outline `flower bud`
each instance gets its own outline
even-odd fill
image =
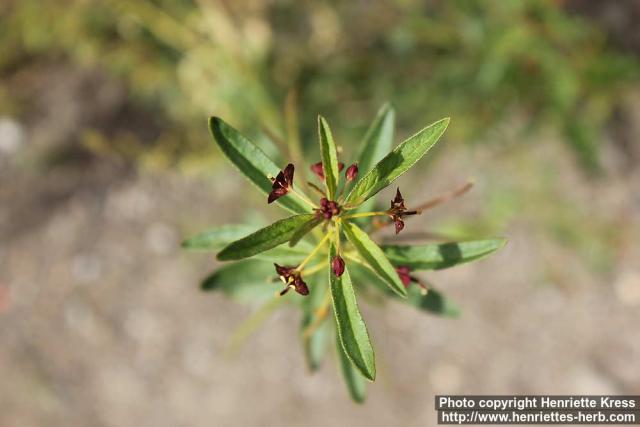
[[[332,264],[332,269],[334,273],[337,277],[341,277],[344,272],[345,268],[345,263],[341,256],[337,255],[333,257]]]
[[[310,166],[311,171],[321,179],[324,179],[324,171],[323,167],[322,162],[319,162],[314,164]]]
[[[350,166],[347,169],[345,173],[346,181],[350,182],[356,179],[358,172],[358,167],[356,163],[355,163]]]

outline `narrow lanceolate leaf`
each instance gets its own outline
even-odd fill
[[[290,240],[294,235],[298,229],[314,218],[314,214],[301,214],[280,220],[247,236],[228,245],[217,255],[217,259],[222,261],[237,260],[250,257],[273,248]]]
[[[210,130],[215,142],[232,163],[257,187],[266,194],[271,193],[272,183],[269,177],[276,177],[280,169],[264,152],[235,129],[218,117],[211,117],[209,121]],[[303,213],[310,212],[310,208],[290,194],[279,198],[276,202],[293,213]]]
[[[224,265],[205,278],[201,284],[202,291],[221,291],[227,296],[233,299],[241,302],[258,301],[273,298],[275,292],[279,290],[278,283],[274,284],[270,279],[274,276],[273,264],[268,262],[253,260],[246,260],[235,263]]]
[[[445,118],[423,129],[400,144],[389,153],[358,181],[345,200],[345,206],[355,208],[384,188],[405,172],[426,154],[429,149],[435,144],[447,128],[450,119]]]
[[[328,342],[327,342],[330,337],[332,323],[327,320],[323,320],[311,335],[303,339],[303,346],[308,367],[311,372],[317,371],[321,366],[327,352]]]
[[[503,247],[506,243],[506,239],[490,239],[484,240],[410,246],[388,245],[381,246],[383,251],[392,264],[407,266],[413,269],[441,269],[476,260],[488,255]]]
[[[223,248],[232,242],[256,231],[258,227],[251,225],[225,225],[205,231],[185,240],[182,244],[183,248],[194,251],[217,251]],[[286,244],[280,245],[269,250],[256,255],[255,258],[268,261],[284,263],[294,263],[301,260],[313,249],[312,245],[305,241],[302,241],[294,247],[290,247]]]
[[[322,318],[327,315],[328,305],[323,307],[328,285],[322,281],[314,285],[313,291],[306,297],[301,299],[301,306],[303,314],[300,327],[305,357],[308,367],[311,372],[315,372],[321,365],[326,353],[328,341],[332,327],[332,323],[328,321],[328,317]]]
[[[431,287],[430,286],[427,295],[423,295],[420,288],[414,284],[411,284],[408,289],[408,295],[406,299],[402,299],[403,302],[425,312],[445,317],[460,317],[461,311],[457,305],[450,299]],[[357,265],[352,268],[352,274],[359,285],[370,285],[384,294],[396,298],[401,299],[386,286],[385,282],[370,269],[360,265]]]
[[[333,308],[340,342],[343,350],[349,359],[362,375],[373,382],[376,376],[375,363],[375,357],[366,326],[357,306],[356,297],[347,267],[341,277],[337,277],[329,266],[328,271]],[[336,254],[336,248],[332,242],[329,252],[329,265]]]
[[[289,246],[292,247],[296,246],[305,235],[306,235],[318,225],[322,222],[322,217],[314,217],[306,223],[301,226],[293,235],[289,242]]]
[[[374,120],[367,131],[363,140],[358,158],[359,173],[363,176],[372,169],[374,165],[382,159],[391,149],[393,141],[395,122],[395,112],[389,103],[382,105]]]
[[[430,287],[427,294],[423,295],[417,286],[412,286],[409,292],[408,303],[421,310],[445,317],[449,317],[456,318],[460,316],[461,311],[457,305],[438,291]]]
[[[206,251],[219,250],[231,242],[240,238],[254,231],[257,228],[250,225],[241,224],[233,225],[225,225],[207,230],[189,238],[182,242],[182,247],[189,250],[198,251]]]
[[[328,193],[329,200],[335,200],[335,199],[339,177],[339,173],[336,146],[329,126],[325,119],[320,115],[318,118],[318,129],[321,154],[325,183]]]
[[[390,150],[393,142],[395,123],[395,112],[389,103],[382,105],[374,120],[365,134],[357,160],[359,174],[363,176],[372,169],[374,165],[382,159]],[[371,210],[375,201],[371,197],[356,209],[357,211],[362,212]]]
[[[366,396],[366,392],[367,384],[365,379],[354,366],[344,352],[338,336],[336,336],[337,350],[341,371],[351,398],[358,403],[364,403]]]
[[[343,227],[345,234],[360,255],[367,263],[385,282],[394,292],[403,297],[406,297],[406,289],[400,280],[394,267],[386,257],[381,248],[361,229],[357,225],[348,222],[344,222]]]

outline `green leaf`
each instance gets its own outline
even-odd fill
[[[318,225],[322,222],[322,217],[314,217],[297,230],[294,234],[289,242],[289,246],[292,247],[296,246],[302,238],[306,235]]]
[[[326,282],[320,281],[313,286],[313,289],[307,297],[300,299],[301,308],[303,312],[300,328],[304,352],[308,367],[311,372],[315,372],[320,367],[326,353],[327,347],[327,339],[331,330],[331,323],[327,321],[328,317],[327,315],[324,320],[320,320],[320,324],[316,326],[314,332],[309,335],[304,334],[312,324],[319,321],[317,311],[323,304],[328,291]]]
[[[407,299],[401,299],[389,289],[385,282],[371,270],[361,265],[355,265],[352,269],[354,279],[359,285],[363,285],[367,284],[372,286],[383,294],[397,299],[420,310],[445,317],[458,318],[462,312],[455,303],[438,291],[430,287],[427,295],[423,295],[420,287],[413,285],[409,286]]]
[[[405,172],[426,154],[429,149],[435,144],[447,128],[450,119],[445,118],[423,129],[400,144],[388,154],[371,170],[357,182],[345,200],[345,206],[355,208],[384,188]]]
[[[410,246],[388,245],[383,245],[382,250],[390,261],[395,265],[399,266],[401,265],[410,267],[413,269],[441,269],[476,260],[488,255],[503,247],[506,243],[506,239],[490,239],[486,240],[482,240],[462,242],[456,242]]]
[[[266,300],[274,297],[275,293],[279,290],[277,286],[280,282],[275,283],[271,280],[275,275],[273,264],[261,261],[253,260],[247,260],[224,265],[205,278],[201,284],[202,291],[221,291],[227,296],[235,300],[242,302],[247,302],[259,300]]]
[[[211,229],[194,236],[186,240],[182,243],[182,247],[188,250],[197,251],[218,251],[230,243],[256,231],[257,227],[253,225],[238,224],[236,225],[226,225]],[[313,249],[312,245],[305,241],[301,241],[295,248],[283,244],[274,248],[256,255],[255,258],[268,261],[277,261],[280,263],[293,263],[302,259]]]
[[[329,337],[331,323],[325,320],[317,328],[309,337],[304,338],[303,345],[307,365],[311,372],[315,372],[320,368],[327,351],[327,338]]]
[[[438,291],[429,286],[429,289],[427,295],[423,295],[417,286],[410,286],[408,301],[407,302],[420,310],[446,317],[456,318],[460,316],[461,311],[457,305]]]
[[[256,230],[256,227],[250,225],[240,224],[235,225],[225,225],[202,232],[194,236],[189,238],[182,242],[182,247],[189,250],[198,251],[208,251],[219,250],[229,243],[242,237]]]
[[[406,289],[400,280],[394,267],[389,261],[380,247],[361,229],[353,223],[347,222],[343,222],[343,229],[348,239],[367,263],[385,282],[392,290],[402,297],[406,297]]]
[[[395,112],[391,104],[385,103],[379,110],[374,120],[368,129],[364,137],[358,157],[358,165],[359,173],[364,174],[370,171],[377,162],[378,162],[390,151],[393,141],[395,122]]]
[[[283,298],[272,297],[266,302],[256,311],[254,312],[239,325],[234,330],[229,343],[229,346],[226,352],[226,357],[235,357],[238,353],[241,347],[246,343],[248,339],[273,313],[280,306],[287,300]]]
[[[374,381],[376,376],[375,365],[375,357],[366,326],[358,308],[355,294],[347,267],[341,277],[336,277],[331,268],[331,261],[336,254],[336,248],[331,242],[329,252],[329,266],[328,270],[333,308],[340,342],[345,353],[357,369],[368,379]]]
[[[339,179],[339,173],[336,147],[333,138],[331,131],[327,122],[322,116],[318,116],[318,129],[321,155],[326,187],[328,192],[328,196],[329,200],[335,200],[336,192]]]
[[[214,140],[227,157],[255,186],[266,194],[271,193],[272,183],[268,176],[275,177],[281,170],[264,152],[235,129],[218,117],[210,117],[209,122],[209,127]],[[305,213],[310,212],[310,208],[302,202],[294,198],[290,194],[279,198],[275,202],[294,213]]]
[[[314,214],[302,214],[286,218],[278,221],[247,236],[228,245],[217,255],[217,259],[223,261],[243,259],[258,254],[288,241],[293,237],[297,230],[314,217]]]
[[[371,170],[375,164],[381,160],[390,150],[393,142],[395,123],[395,112],[393,108],[390,104],[386,103],[379,110],[374,120],[365,134],[357,160],[359,172],[362,176]],[[373,210],[374,201],[371,197],[357,208],[358,213]]]
[[[336,335],[336,340],[338,356],[343,377],[350,395],[353,400],[358,403],[364,403],[366,396],[367,384],[364,378],[351,362],[345,353],[341,345],[338,335]]]

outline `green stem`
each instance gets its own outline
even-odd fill
[[[313,208],[314,209],[318,209],[318,206],[315,204],[309,199],[304,195],[296,190],[292,186],[290,189],[292,194],[299,198],[302,201]]]
[[[318,272],[323,270],[327,265],[329,261],[324,261],[320,263],[310,267],[303,271],[303,272],[306,278],[307,277]]]
[[[356,254],[351,252],[345,252],[344,255],[347,258],[370,269],[372,268],[363,260]]]
[[[246,340],[269,316],[285,299],[283,298],[277,297],[272,299],[259,308],[256,312],[252,313],[233,333],[226,355],[229,356],[235,355]]]
[[[376,216],[388,216],[388,212],[378,211],[373,211],[375,212],[370,212],[360,213],[343,216],[340,218],[345,219],[349,219],[365,217]]]
[[[321,248],[330,236],[332,234],[328,233],[327,233],[316,246],[306,258],[300,263],[296,269],[296,270],[300,272],[303,268],[316,254]]]
[[[324,320],[327,316],[329,312],[329,307],[331,303],[331,298],[329,288],[327,288],[324,297],[323,301],[320,306],[314,312],[315,318],[313,322],[303,331],[303,336],[306,340],[311,336]]]

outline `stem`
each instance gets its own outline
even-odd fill
[[[331,302],[331,299],[329,290],[327,287],[323,301],[320,307],[317,308],[314,313],[316,317],[312,323],[303,331],[303,337],[308,338],[311,336],[324,320],[327,316],[329,311],[328,309]]]
[[[344,219],[348,219],[364,217],[377,216],[388,216],[388,212],[378,211],[373,211],[375,212],[370,212],[360,213],[343,216],[340,218]]]
[[[305,277],[307,277],[318,272],[323,270],[327,265],[329,261],[324,261],[320,263],[310,267],[305,270],[304,269],[304,273]]]
[[[298,272],[302,271],[303,267],[312,259],[321,248],[330,236],[330,233],[327,233],[316,246],[306,258],[300,263],[296,269]]]
[[[246,319],[241,324],[233,333],[229,346],[226,352],[226,356],[231,356],[237,353],[241,346],[246,340],[269,316],[285,299],[281,298],[273,298],[253,313]]]
[[[344,255],[347,258],[355,262],[364,266],[373,271],[373,269],[363,260],[356,254],[351,252],[345,252]]]
[[[325,193],[318,186],[311,182],[307,182],[307,185],[312,189],[318,193],[321,197],[326,197]]]
[[[436,197],[425,202],[420,205],[414,209],[419,215],[425,210],[432,208],[436,206],[454,199],[463,195],[467,192],[473,187],[473,181],[469,181],[462,186],[454,190]]]
[[[293,186],[290,187],[291,193],[310,206],[315,209],[318,209],[318,206],[315,204],[304,195],[300,193],[293,188]]]

